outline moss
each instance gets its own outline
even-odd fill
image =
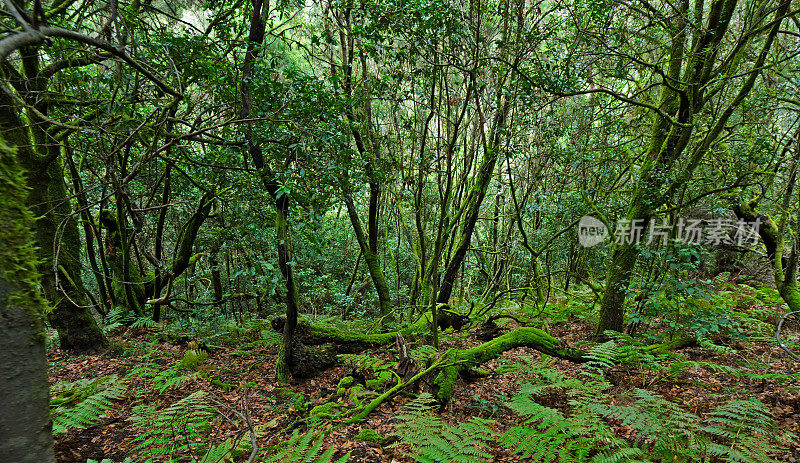
[[[382,436],[375,431],[368,428],[364,428],[355,436],[355,440],[365,442],[372,442],[380,444],[384,442],[386,438]]]
[[[447,403],[454,394],[455,381],[460,372],[470,370],[483,363],[498,357],[508,350],[519,347],[532,347],[540,351],[556,357],[578,362],[582,362],[585,355],[582,351],[570,348],[564,345],[560,341],[541,330],[529,327],[523,327],[507,333],[481,345],[465,350],[453,350],[446,354],[446,360],[449,365],[441,369],[434,379],[434,383],[437,389],[436,396],[441,404]]]
[[[385,388],[385,386],[391,382],[394,376],[390,371],[381,371],[376,379],[368,380],[366,382],[366,387],[372,390],[377,390]]]
[[[351,386],[354,382],[354,377],[352,376],[345,376],[339,381],[338,386],[340,388],[347,388]]]
[[[335,414],[335,410],[341,409],[342,405],[336,402],[327,402],[310,409],[309,417],[313,419],[325,419],[333,417]]]
[[[34,240],[32,230],[34,219],[26,204],[27,189],[23,170],[18,163],[11,149],[0,136],[0,209],[0,280],[14,284],[16,290],[7,294],[5,303],[11,306],[22,308],[34,319],[40,320],[46,305],[42,296],[38,290],[40,278],[37,268],[38,263],[36,249],[33,245]]]
[[[0,414],[0,427],[4,436],[0,441],[0,454],[4,455],[3,461],[54,461],[50,414],[43,316],[46,306],[39,289],[41,280],[37,270],[37,252],[34,246],[33,216],[26,203],[28,192],[23,171],[12,149],[6,145],[0,129],[0,363],[4,370],[0,384],[0,394],[3,398]],[[0,128],[6,129],[3,120],[17,114],[13,107],[6,105],[0,115]]]
[[[361,385],[354,385],[350,390],[348,399],[350,403],[358,407],[363,406],[362,398],[366,396],[371,393],[367,388]]]

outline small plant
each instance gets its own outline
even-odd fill
[[[318,433],[310,432],[303,434],[295,431],[293,435],[287,440],[278,445],[279,450],[272,455],[267,461],[267,463],[328,463],[332,462],[335,449],[331,448],[324,450],[322,446],[324,435]],[[349,452],[335,461],[335,463],[344,463],[348,461],[350,454]]]
[[[397,416],[397,435],[412,449],[409,455],[420,462],[448,462],[457,461],[466,463],[475,462],[484,462],[493,456],[485,450],[491,447],[497,435],[492,428],[494,421],[475,418],[456,426],[446,424],[434,411],[435,401],[429,393],[423,393],[416,399],[405,405]]]
[[[137,430],[141,432],[134,440],[134,451],[138,453],[144,463],[160,461],[167,457],[172,462],[193,461],[198,453],[205,451],[207,445],[203,440],[211,428],[211,421],[216,415],[216,410],[207,404],[202,391],[198,391],[162,409],[158,409],[152,405],[140,405],[134,408],[134,413],[129,419]]]
[[[113,402],[125,394],[126,388],[116,375],[111,375],[90,379],[83,379],[70,383],[58,383],[51,387],[51,392],[56,395],[50,400],[51,413],[53,421],[53,433],[57,434],[65,432],[70,429],[84,429],[95,424],[100,421],[100,415],[113,407]]]

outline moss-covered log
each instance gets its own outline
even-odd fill
[[[540,329],[529,327],[522,327],[501,336],[495,339],[470,349],[464,350],[454,350],[447,353],[445,359],[444,366],[434,378],[434,394],[442,405],[447,403],[454,394],[455,381],[460,373],[465,372],[502,355],[505,351],[520,347],[529,347],[552,356],[580,363],[586,361],[586,353],[580,350],[569,347]]]
[[[312,324],[305,320],[299,320],[295,332],[295,340],[305,345],[320,345],[330,343],[336,345],[339,352],[346,353],[356,352],[367,348],[387,345],[395,341],[396,332],[372,334],[366,334],[336,329],[331,327]],[[284,332],[285,317],[276,317],[271,322],[272,328],[277,332]]]

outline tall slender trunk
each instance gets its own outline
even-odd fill
[[[298,312],[297,293],[291,261],[291,237],[289,231],[289,196],[279,191],[278,177],[270,166],[266,165],[262,149],[253,137],[252,128],[248,126],[245,130],[245,136],[248,148],[248,153],[260,175],[262,183],[274,201],[275,213],[276,245],[280,270],[284,277],[286,289],[286,321],[284,325],[282,341],[276,365],[276,378],[282,382],[287,382],[289,378],[294,347],[294,334],[297,324]],[[252,0],[253,9],[242,73],[241,95],[242,101],[241,114],[245,117],[250,117],[254,104],[251,85],[255,69],[255,61],[264,38],[267,18],[269,14],[269,3],[262,0]]]

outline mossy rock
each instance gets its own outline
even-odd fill
[[[308,416],[313,419],[321,419],[332,418],[335,414],[335,410],[341,409],[342,405],[336,402],[327,402],[312,408]]]
[[[355,381],[353,376],[345,376],[340,380],[338,384],[338,388],[347,388],[351,387],[354,383],[354,381]]]
[[[380,444],[384,442],[386,438],[382,436],[375,431],[368,428],[364,428],[355,436],[355,440],[365,442],[372,442]]]

